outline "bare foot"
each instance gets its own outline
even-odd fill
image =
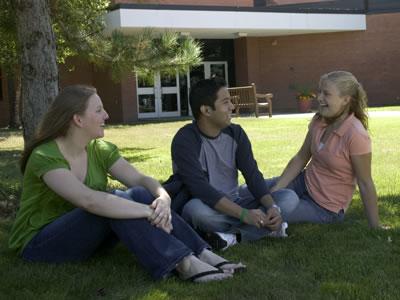
[[[184,280],[191,280],[197,283],[202,283],[227,279],[232,277],[232,274],[222,272],[218,269],[202,261],[195,256],[191,255],[186,257],[177,265],[176,270],[180,273],[180,277]]]
[[[198,256],[200,260],[206,263],[215,267],[217,267],[225,272],[228,272],[233,273],[236,271],[243,271],[246,269],[246,265],[242,264],[241,262],[237,263],[228,261],[222,257],[218,255],[207,249],[204,249],[200,254],[199,256]]]

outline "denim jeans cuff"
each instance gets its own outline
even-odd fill
[[[160,266],[158,270],[154,273],[152,275],[154,279],[162,279],[168,277],[168,274],[170,274],[184,258],[188,256],[193,254],[193,252],[189,249],[185,249],[181,254],[176,257],[176,259],[171,262],[166,263],[164,266]]]

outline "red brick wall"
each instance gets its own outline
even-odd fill
[[[110,74],[109,70],[100,69],[79,58],[72,58],[67,61],[66,65],[62,65],[59,67],[60,73],[60,82],[61,88],[73,84],[86,84],[94,86],[96,88],[99,95],[102,100],[104,107],[110,116],[109,123],[122,123],[131,121],[131,115],[134,110],[133,108],[123,104],[122,88],[122,83],[113,81]]]
[[[59,65],[59,82],[61,88],[70,85],[77,84],[81,84],[94,85],[93,76],[93,66],[87,62],[82,59],[76,58],[78,57],[75,57],[67,59],[66,64]]]
[[[272,91],[275,95],[274,108],[280,110],[295,110],[296,104],[293,91],[288,88],[289,84],[295,83],[300,84],[317,83],[321,74],[334,70],[343,69],[354,73],[364,86],[368,93],[370,105],[379,105],[400,104],[400,41],[399,37],[400,19],[400,13],[395,14],[367,15],[367,31],[340,33],[331,33],[304,35],[261,38],[247,38],[247,54],[249,82],[255,81],[258,91]],[[243,53],[243,48],[238,50]]]
[[[127,3],[150,4],[174,5],[200,5],[209,6],[213,5],[218,6],[253,6],[254,2],[253,0],[204,0],[200,1],[190,0],[145,0],[147,1],[141,0],[116,0],[111,2],[115,3],[113,4]]]
[[[275,93],[274,110],[296,110],[296,102],[294,98],[294,92],[287,87],[292,83],[305,84],[312,83],[317,84],[321,74],[334,70],[343,69],[353,72],[363,84],[368,93],[371,105],[400,105],[400,41],[399,37],[400,23],[400,13],[367,15],[367,31],[340,33],[331,33],[276,37],[242,38],[234,40],[236,79],[237,86],[256,82],[258,92],[271,92]],[[96,87],[107,111],[110,115],[112,123],[135,122],[137,117],[136,83],[134,77],[128,77],[120,83],[113,82],[107,70],[98,70],[88,63],[77,59],[71,59],[66,66],[60,65],[60,81],[61,87],[72,84],[81,83],[92,85]],[[6,82],[3,78],[1,83],[3,87],[3,99],[0,103],[0,127],[8,125],[8,102],[6,92]]]
[[[136,90],[137,92],[136,85],[136,78],[132,75],[128,75],[121,83],[121,105],[123,115],[123,119],[125,123],[129,123],[136,122],[138,119],[137,95]]]
[[[237,86],[241,86],[246,85],[249,81],[248,70],[249,72],[248,63],[248,58],[247,51],[248,47],[247,45],[248,39],[246,38],[239,38],[234,40],[234,46],[235,50],[234,52],[235,58],[234,56],[235,62],[235,72],[236,84]]]
[[[99,69],[95,69],[94,80],[94,85],[97,89],[99,95],[102,100],[104,107],[111,118],[106,122],[111,123],[124,123],[121,101],[121,94],[120,83],[113,81],[110,74],[109,70]]]

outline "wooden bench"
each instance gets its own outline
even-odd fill
[[[253,82],[250,86],[232,87],[228,88],[232,101],[235,106],[235,112],[236,116],[240,116],[240,108],[244,107],[253,109],[257,118],[259,115],[259,108],[264,107],[268,109],[269,117],[272,117],[272,101],[273,95],[272,93],[260,94],[256,93],[256,87]]]

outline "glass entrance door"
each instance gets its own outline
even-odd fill
[[[206,79],[213,77],[219,77],[224,78],[228,83],[228,66],[226,61],[206,61],[192,68],[185,74],[171,74],[162,72],[158,72],[153,76],[136,76],[137,80],[138,119],[165,117],[174,117],[184,115],[191,115],[189,103],[189,95],[190,87],[196,84],[199,80]]]
[[[219,77],[224,78],[227,83],[228,83],[228,69],[227,62],[220,62],[218,61],[214,62],[208,61],[210,62],[204,62],[199,65],[192,68],[191,69],[188,73],[189,78],[190,82],[190,86],[192,86],[200,80],[215,77]]]
[[[209,78],[216,77],[224,78],[227,83],[228,83],[228,77],[227,62],[206,62],[204,63],[205,67],[205,78]]]
[[[180,85],[185,88],[181,88],[180,97],[183,101],[181,106],[183,115],[191,114],[189,102],[189,93],[191,86],[193,86],[199,81],[203,79],[207,79],[213,77],[219,77],[224,78],[228,84],[228,65],[226,61],[206,61],[197,66],[193,67],[187,72],[186,76],[181,76],[181,78],[187,78],[187,86]]]
[[[178,92],[179,88],[178,73],[172,75],[167,73],[162,73],[158,72],[153,76],[137,76],[137,88],[138,110],[138,115],[139,119],[149,118],[168,117],[180,116],[180,97]]]
[[[138,118],[153,118],[157,117],[156,95],[155,80],[155,76],[136,76],[137,84],[137,89],[138,111]]]
[[[159,75],[160,89],[160,101],[159,116],[169,117],[180,116],[180,99],[178,91],[179,81],[179,73],[171,74],[161,72]]]

